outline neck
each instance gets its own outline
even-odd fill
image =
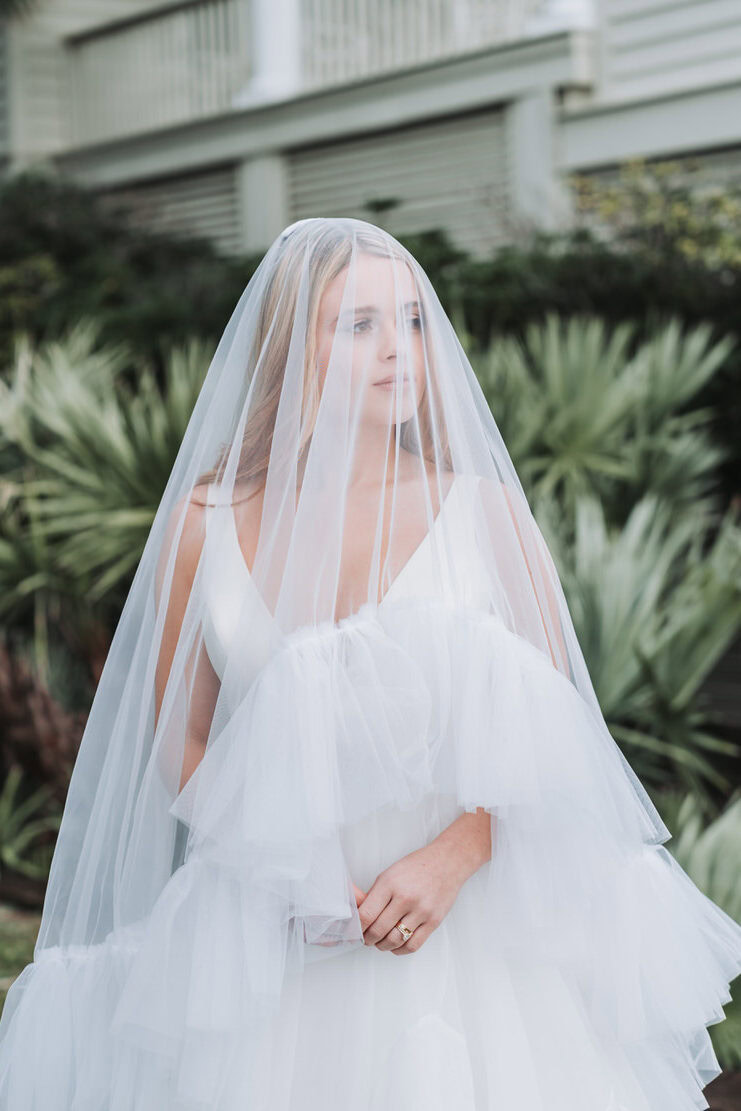
[[[390,437],[387,429],[369,427],[358,430],[354,446],[349,483],[350,487],[383,485],[392,481],[398,468],[400,476],[405,466],[407,453],[402,447],[397,445],[395,428],[391,428]]]

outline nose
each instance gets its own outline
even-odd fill
[[[382,329],[379,345],[382,359],[387,359],[391,356],[395,359],[398,351],[396,319],[392,321],[386,320]]]

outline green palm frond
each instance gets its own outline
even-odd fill
[[[55,839],[49,835],[58,831],[61,815],[48,813],[46,808],[52,793],[47,786],[39,787],[26,798],[21,797],[22,770],[17,766],[12,766],[0,792],[0,866],[33,878],[43,878],[47,875]]]
[[[682,783],[704,793],[710,784],[727,789],[727,776],[719,770],[718,756],[729,759],[739,756],[738,747],[720,735],[721,718],[703,696],[703,684],[741,629],[741,530],[730,512],[718,525],[708,506],[696,505],[693,515],[678,513],[651,493],[635,504],[623,528],[608,525],[601,504],[594,498],[578,499],[573,536],[558,518],[558,504],[541,495],[533,506],[557,565],[577,635],[601,707],[611,731],[640,776],[650,783],[660,784],[669,771]]]
[[[138,370],[135,390],[126,384],[123,373],[131,358],[126,348],[98,348],[96,326],[84,320],[63,340],[32,353],[25,342],[18,345],[15,375],[5,390],[4,414],[0,427],[6,443],[14,444],[26,462],[26,473],[16,486],[16,502],[24,520],[36,519],[33,553],[12,525],[0,539],[0,571],[9,605],[17,605],[28,590],[55,587],[62,593],[75,593],[93,603],[125,584],[139,560],[159,501],[174,463],[212,354],[207,344],[196,340],[168,355],[161,385],[150,366]]]
[[[629,347],[635,327],[626,323],[610,331],[601,319],[574,317],[565,322],[551,312],[543,324],[529,324],[522,342],[511,338],[495,341],[487,354],[475,358],[475,368],[511,454],[525,484],[544,494],[559,495],[566,489],[586,493],[592,489],[592,475],[602,474],[618,478],[629,473],[629,466],[621,454],[621,440],[631,394],[620,373],[629,360]]]
[[[727,361],[735,345],[728,337],[715,342],[708,324],[685,329],[679,320],[671,319],[647,339],[637,343],[635,326],[627,321],[611,329],[599,318],[577,315],[565,320],[550,312],[543,323],[529,323],[521,341],[508,336],[494,340],[487,350],[472,355],[472,363],[523,483],[533,493],[557,497],[564,512],[572,514],[579,496],[598,496],[614,520],[622,520],[636,499],[651,491],[681,508],[712,492],[718,468],[726,453],[711,441],[711,411],[698,407],[681,412]]]

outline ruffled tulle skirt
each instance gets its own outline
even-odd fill
[[[188,852],[145,917],[121,925],[95,944],[44,948],[11,987],[0,1029],[0,1107],[9,1111],[467,1111],[685,1111],[708,1107],[701,1089],[720,1072],[706,1026],[722,1019],[730,982],[741,970],[741,928],[700,892],[660,843],[661,828],[600,718],[550,662],[492,615],[481,611],[401,605],[382,613],[365,609],[337,627],[298,632],[252,684],[170,811],[191,830]],[[491,812],[492,858],[464,882],[450,911],[417,952],[402,956],[364,944],[351,881],[367,891],[380,871],[431,840],[460,814],[481,805]]]

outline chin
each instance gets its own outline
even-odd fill
[[[374,404],[367,409],[368,419],[386,428],[390,422],[394,424],[407,422],[413,416],[417,407],[412,403],[403,402],[398,411],[398,418],[395,398],[391,395],[384,404]]]

